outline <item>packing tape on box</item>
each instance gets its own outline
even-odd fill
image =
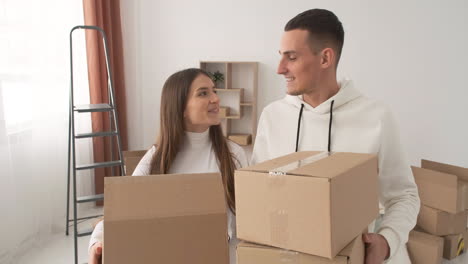
[[[276,210],[272,212],[270,212],[270,238],[272,242],[278,245],[284,246],[287,242],[289,237],[288,228],[289,230],[288,223],[288,214],[286,210]]]
[[[306,158],[292,162],[287,164],[273,169],[269,171],[269,175],[270,179],[283,176],[287,174],[289,172],[293,170],[297,169],[301,167],[317,161],[325,158],[329,156],[333,155],[333,152],[322,152],[315,155],[310,156]]]
[[[287,173],[298,168],[325,158],[333,154],[332,152],[322,152],[315,155],[310,156],[306,158],[292,162],[269,171],[268,178],[268,184],[272,187],[276,186],[278,187],[283,186],[286,181],[286,177]],[[270,213],[270,231],[271,241],[275,243],[275,244],[284,245],[287,243],[289,235],[288,231],[288,212],[285,210],[276,210]]]
[[[283,248],[280,252],[279,263],[290,264],[299,264],[299,259],[300,261],[299,254],[298,252],[297,252],[284,249]]]

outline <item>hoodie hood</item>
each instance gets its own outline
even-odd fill
[[[318,114],[327,114],[330,112],[332,100],[333,102],[334,100],[333,109],[336,109],[349,102],[363,95],[354,87],[352,80],[344,79],[338,83],[340,88],[338,93],[331,97],[327,100],[316,107],[315,108],[310,105],[304,101],[302,95],[296,96],[286,95],[285,100],[288,103],[300,109],[304,104],[304,109]]]

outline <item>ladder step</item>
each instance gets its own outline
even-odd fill
[[[77,199],[77,203],[81,203],[97,201],[104,200],[104,194],[98,194],[96,195],[85,196],[79,197]]]
[[[79,105],[74,107],[74,110],[80,113],[91,112],[107,112],[113,110],[113,106],[112,108],[109,104],[88,104],[86,105]]]
[[[74,137],[77,138],[85,138],[96,137],[113,136],[119,134],[115,131],[109,131],[107,132],[103,132],[85,133],[78,134]]]
[[[92,169],[96,168],[109,167],[118,166],[122,164],[121,160],[116,160],[118,161],[101,162],[89,164],[80,165],[75,168],[78,170]]]
[[[82,220],[86,220],[96,218],[104,216],[101,214],[98,215],[95,215],[83,217],[77,218],[77,221]],[[72,219],[67,220],[70,222],[74,222],[74,220]]]
[[[80,231],[78,231],[77,236],[78,237],[88,236],[92,234],[93,230],[93,228],[86,228],[88,229],[84,229]]]

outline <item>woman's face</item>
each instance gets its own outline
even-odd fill
[[[213,125],[217,125],[220,123],[219,110],[219,99],[214,88],[214,84],[211,79],[203,74],[199,74],[192,83],[191,85],[187,103],[184,113],[184,122],[186,131],[193,132],[203,132]]]

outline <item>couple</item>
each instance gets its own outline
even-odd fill
[[[280,45],[280,60],[277,73],[285,76],[287,83],[287,97],[270,104],[264,109],[260,118],[251,163],[257,163],[297,151],[320,150],[344,152],[377,153],[379,162],[380,201],[386,211],[376,232],[363,235],[363,240],[366,244],[366,264],[385,263],[405,264],[410,262],[406,248],[409,232],[415,226],[420,204],[418,193],[411,170],[399,141],[399,135],[394,118],[388,108],[363,96],[349,80],[336,81],[336,72],[344,41],[344,32],[341,22],[331,11],[320,9],[311,9],[295,16],[286,24]],[[237,242],[235,228],[234,170],[248,165],[247,158],[241,147],[223,137],[218,114],[219,100],[209,75],[201,69],[188,69],[176,73],[169,77],[162,90],[160,117],[161,126],[157,143],[145,154],[132,175],[147,175],[151,174],[221,172],[228,209],[228,226],[231,264],[235,264],[235,246]],[[96,227],[91,238],[89,250],[90,263],[97,263],[102,251],[102,241],[103,225],[102,220]]]

